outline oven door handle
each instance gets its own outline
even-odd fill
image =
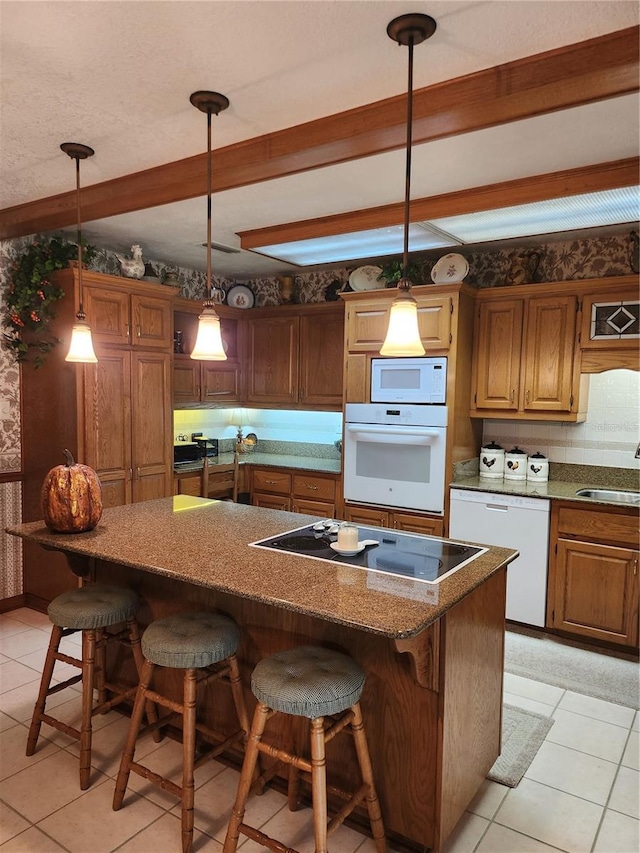
[[[397,443],[397,436],[402,437],[407,443],[416,444],[430,444],[432,438],[438,438],[441,434],[441,430],[425,428],[397,427],[381,425],[379,426],[371,425],[363,426],[351,424],[347,424],[345,429],[349,432],[365,441],[379,441],[383,443]]]

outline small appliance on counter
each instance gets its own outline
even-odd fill
[[[479,477],[483,479],[503,479],[505,462],[505,450],[498,444],[494,440],[492,442],[481,447],[479,461]]]
[[[528,456],[526,477],[527,481],[534,482],[548,482],[549,476],[549,459],[539,452]]]
[[[200,454],[199,458],[210,457],[217,457],[219,452],[219,444],[218,439],[210,439],[206,437],[201,433],[191,433],[191,440],[197,445]]]
[[[199,449],[197,444],[192,441],[180,440],[174,444],[174,468],[186,467],[198,462],[201,458]]]
[[[516,446],[505,454],[505,458],[504,479],[509,480],[522,481],[526,481],[527,477],[527,455],[526,451]]]

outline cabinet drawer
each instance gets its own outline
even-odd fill
[[[293,494],[297,497],[313,500],[329,501],[333,502],[335,498],[336,485],[334,480],[314,475],[298,474],[293,477]]]
[[[281,494],[289,496],[291,493],[291,474],[279,471],[254,469],[253,474],[253,482],[252,487],[253,491]]]
[[[335,504],[327,502],[303,499],[294,499],[292,502],[292,510],[299,513],[319,516],[327,518],[334,518],[336,514],[335,509]]]
[[[638,515],[600,511],[595,508],[583,509],[572,507],[560,507],[558,514],[558,531],[560,535],[566,535],[618,544],[626,544],[634,547],[638,547]]]

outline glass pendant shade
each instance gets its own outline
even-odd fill
[[[221,334],[220,319],[212,307],[205,306],[198,319],[199,320],[196,341],[194,348],[191,354],[191,358],[197,360],[226,360],[227,356],[224,350]]]
[[[94,352],[90,327],[86,320],[78,316],[72,328],[70,347],[64,361],[76,363],[97,363],[98,360]]]
[[[379,354],[385,356],[402,357],[421,356],[425,354],[425,349],[421,341],[418,325],[417,304],[415,300],[408,291],[401,291],[391,305],[387,334]]]

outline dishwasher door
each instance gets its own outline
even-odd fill
[[[538,627],[545,627],[547,587],[549,522],[550,501],[546,499],[455,489],[451,490],[449,538],[470,542],[511,548],[519,551],[521,555],[509,565],[507,571],[507,592],[506,615],[507,619]]]

